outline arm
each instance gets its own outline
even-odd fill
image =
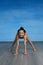
[[[35,47],[31,41],[29,39],[27,35],[27,40],[30,45],[31,45],[34,51],[36,51]]]
[[[9,49],[10,52],[13,48],[15,43],[16,43],[17,39],[17,33],[15,39],[13,42],[10,48]]]

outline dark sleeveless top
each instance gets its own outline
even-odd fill
[[[23,39],[25,37],[20,37],[18,38]]]

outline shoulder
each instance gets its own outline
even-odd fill
[[[25,33],[24,38],[27,38],[28,37],[27,33]]]
[[[27,32],[26,34],[25,32],[25,36],[28,36]]]
[[[27,32],[25,35],[26,40],[27,39],[29,38]]]

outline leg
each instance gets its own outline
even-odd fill
[[[26,55],[27,54],[26,45],[26,37],[24,40],[24,54]]]
[[[19,41],[17,39],[16,46],[16,53],[13,55],[18,55],[18,53]]]
[[[26,55],[27,54],[26,45],[25,43],[24,45],[24,54]]]

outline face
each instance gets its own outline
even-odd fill
[[[24,31],[22,30],[19,31],[19,36],[22,37],[24,36]]]

